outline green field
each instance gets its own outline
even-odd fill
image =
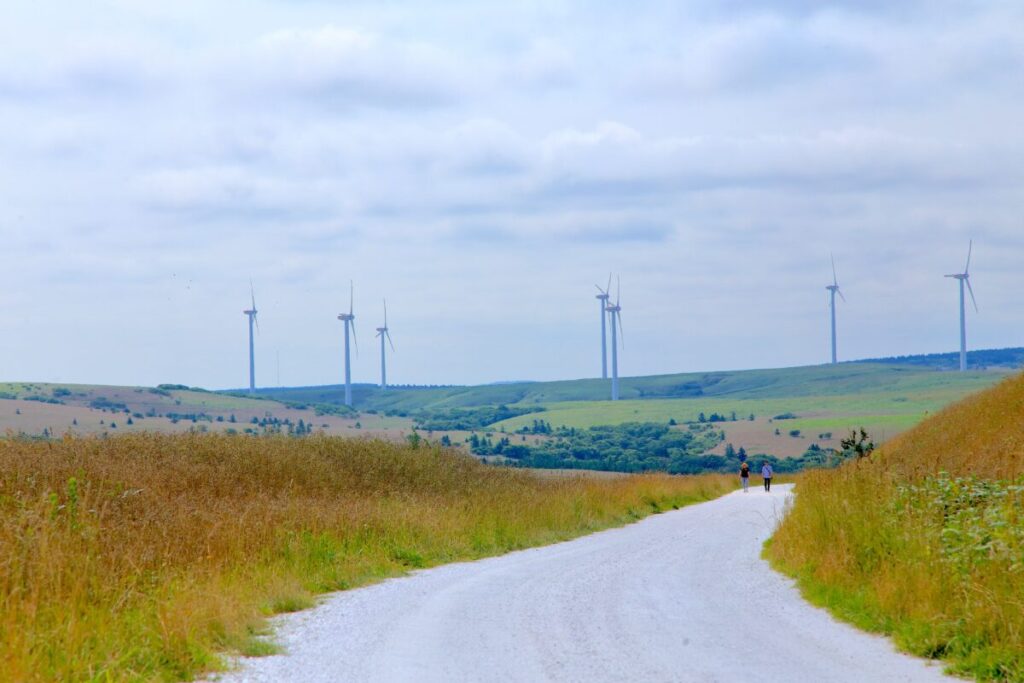
[[[903,375],[880,391],[858,391],[859,387],[836,385],[820,387],[824,393],[817,395],[803,395],[795,391],[790,395],[749,398],[749,391],[730,398],[714,396],[685,399],[670,399],[607,401],[584,401],[542,404],[543,414],[524,415],[499,422],[494,427],[514,431],[540,417],[554,426],[583,428],[596,425],[619,424],[627,422],[665,422],[671,419],[681,422],[695,422],[702,411],[706,416],[715,413],[731,416],[734,411],[740,420],[753,414],[760,420],[787,413],[798,415],[796,419],[775,421],[777,425],[786,429],[800,429],[807,432],[836,431],[855,424],[902,431],[917,423],[925,416],[971,393],[993,385],[1007,374],[994,372],[958,374],[926,372],[911,376]]]
[[[624,402],[675,399],[719,399],[740,400],[840,396],[876,394],[914,399],[917,394],[949,389],[939,400],[962,395],[991,385],[1011,371],[1005,367],[961,373],[941,371],[926,367],[906,366],[883,363],[848,363],[843,364],[760,370],[694,373],[624,378],[620,381],[620,395]],[[457,387],[389,387],[387,391],[365,385],[356,385],[353,392],[355,408],[362,411],[416,412],[503,405],[548,407],[568,402],[607,402],[611,382],[599,378],[550,382],[533,382]],[[344,387],[324,386],[259,390],[261,395],[278,400],[317,403],[341,404]]]

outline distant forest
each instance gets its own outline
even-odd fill
[[[525,442],[522,434],[499,433],[488,436],[471,435],[469,442],[470,451],[479,456],[503,456],[506,465],[536,468],[580,469],[627,472],[664,471],[674,474],[691,474],[705,472],[738,472],[742,460],[750,461],[753,469],[758,470],[763,462],[769,462],[777,472],[794,472],[809,467],[825,467],[837,465],[843,457],[813,444],[802,456],[795,458],[778,458],[761,454],[747,454],[742,448],[737,451],[730,448],[727,456],[705,454],[723,440],[723,433],[711,423],[698,423],[682,426],[647,422],[593,427],[586,429],[554,428],[539,419],[528,433],[549,436],[548,440],[532,445]]]
[[[959,366],[959,352],[950,352],[918,355],[898,356],[850,361],[856,363],[866,363],[900,365],[941,370],[956,370]],[[1004,368],[1015,369],[1024,367],[1024,348],[1018,347],[1011,348],[968,351],[967,360],[969,369]]]

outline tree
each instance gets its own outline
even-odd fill
[[[744,447],[740,447],[737,452],[737,456],[741,462],[747,460],[747,454]]]
[[[851,430],[850,436],[841,440],[841,447],[845,454],[854,454],[859,459],[863,458],[870,455],[876,447],[876,446],[869,436],[865,429],[862,427],[858,430]]]
[[[725,447],[725,457],[731,459],[736,457],[736,451],[732,443],[727,443]]]
[[[707,420],[705,413],[701,412],[698,417],[698,421],[701,423],[705,423]]]

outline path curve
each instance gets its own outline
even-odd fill
[[[287,654],[239,661],[240,669],[219,678],[225,683],[295,681],[309,682],[500,681],[810,681],[948,681],[938,665],[897,653],[887,640],[857,631],[804,602],[790,580],[772,571],[760,556],[762,544],[778,522],[791,493],[783,486],[768,494],[759,488],[645,519],[638,523],[563,543],[469,563],[442,566],[364,588],[334,594],[313,610],[275,618],[277,639]]]

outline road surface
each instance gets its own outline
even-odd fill
[[[939,666],[897,653],[886,639],[856,631],[803,601],[791,581],[772,571],[760,557],[762,544],[778,522],[790,493],[785,486],[768,493],[753,486],[748,494],[737,492],[710,502],[651,517],[630,526],[598,533],[568,542],[479,561],[442,566],[364,588],[333,594],[315,609],[275,619],[277,641],[286,649],[284,655],[240,660],[239,669],[218,679],[227,683],[278,681],[440,682],[481,681],[808,681],[946,681]]]

